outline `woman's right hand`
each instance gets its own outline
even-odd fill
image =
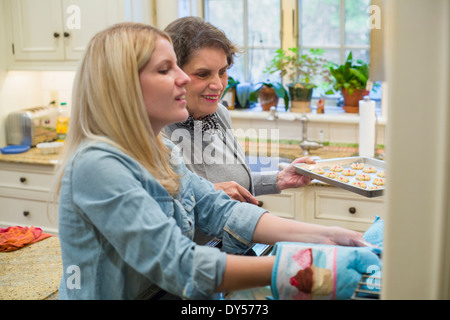
[[[223,190],[230,198],[243,202],[247,202],[253,204],[258,205],[258,200],[246,189],[237,183],[233,181],[229,181],[227,182],[215,183],[214,185],[216,190]]]

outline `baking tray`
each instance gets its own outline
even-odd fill
[[[295,164],[296,171],[301,174],[309,177],[352,192],[356,193],[369,198],[374,197],[383,196],[385,188],[384,185],[379,187],[379,189],[370,190],[369,188],[375,186],[373,183],[374,178],[379,178],[377,175],[379,171],[386,171],[386,162],[384,161],[366,157],[347,157],[345,158],[338,158],[323,160],[317,160],[315,164]],[[352,163],[361,163],[365,166],[373,167],[378,171],[375,173],[366,173],[361,170],[353,170],[357,172],[355,176],[346,176],[350,179],[348,183],[342,182],[332,178],[327,177],[323,174],[320,174],[310,171],[315,168],[320,168],[327,172],[334,166],[341,165],[344,169],[350,169]],[[365,174],[370,176],[370,181],[364,181],[368,187],[365,189],[351,184],[355,181],[359,181],[355,177],[359,174]],[[385,181],[386,177],[383,178]]]

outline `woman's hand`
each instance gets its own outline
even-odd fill
[[[324,239],[322,243],[325,244],[345,246],[365,246],[363,239],[363,234],[358,232],[339,227],[327,227],[327,228],[323,235]]]
[[[246,189],[237,183],[233,181],[228,181],[230,182],[215,183],[214,185],[216,190],[223,190],[230,198],[243,202],[248,202],[252,204],[258,205],[258,200]]]
[[[276,216],[266,211],[261,217],[255,229],[253,237],[253,242],[257,243],[274,244],[281,241],[298,242],[318,244],[336,245],[345,246],[365,246],[363,240],[363,235],[358,232],[339,227],[333,227],[290,220]]]
[[[315,161],[310,159],[309,157],[304,157],[302,158],[298,158],[295,160],[280,172],[279,173],[277,179],[277,186],[280,191],[286,189],[299,187],[307,185],[311,182],[311,178],[304,176],[296,172],[294,165],[300,163],[315,164]]]

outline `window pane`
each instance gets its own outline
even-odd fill
[[[188,0],[178,0],[178,16],[179,18],[187,16],[191,15],[190,14],[190,1]]]
[[[205,20],[224,31],[228,38],[234,43],[240,46],[244,46],[244,32],[243,34],[244,26],[244,4],[242,0],[210,0],[206,2],[205,9]]]
[[[227,71],[228,76],[232,76],[235,80],[239,80],[241,82],[245,82],[245,61],[243,56],[239,57],[238,55],[234,60],[234,64],[232,68]]]
[[[322,49],[325,51],[322,56],[323,58],[327,59],[327,60],[335,63],[340,64],[340,49]],[[308,50],[303,50],[306,51]]]
[[[281,45],[280,35],[281,21],[281,17],[280,0],[248,0],[248,46],[253,47],[263,47],[271,46],[280,47]]]
[[[352,51],[352,56],[355,63],[357,59],[359,59],[367,63],[369,63],[370,59],[370,55],[369,50],[361,49],[347,49],[345,52],[345,57],[346,59],[350,51]]]
[[[370,0],[345,0],[345,45],[370,45],[370,36],[369,38],[370,31],[367,25],[367,22],[369,18],[369,13],[366,11],[370,4]]]
[[[301,38],[301,45],[306,46],[321,46],[340,45],[340,0],[303,0],[300,3],[301,26],[300,24]]]
[[[263,73],[269,65],[275,54],[276,49],[253,49],[249,51],[249,81],[254,83],[256,82],[265,81],[269,79],[275,81],[281,81],[281,77],[279,73],[273,74],[267,73]]]

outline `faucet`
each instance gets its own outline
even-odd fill
[[[276,107],[274,106],[273,105],[270,109],[268,118],[267,119],[267,120],[272,121],[276,120],[277,118],[278,120],[278,114],[276,110]]]
[[[307,138],[307,127],[308,119],[306,115],[304,114],[303,113],[300,119],[302,122],[302,143],[301,141],[300,146],[302,149],[302,155],[307,156],[310,154],[309,150],[315,150],[323,147],[323,143],[321,141],[320,143],[313,141],[309,141]]]
[[[300,146],[302,149],[302,155],[307,156],[310,154],[309,150],[315,150],[323,147],[323,143],[322,142],[318,143],[319,142],[309,141],[307,138],[307,124],[309,120],[308,119],[306,115],[307,114],[301,114],[303,115],[299,118],[296,116],[290,119],[294,120],[292,121],[298,120],[302,121],[302,143],[301,141]],[[276,110],[276,106],[275,108],[274,106],[270,108],[269,115],[266,120],[273,121],[279,118],[279,116]]]

